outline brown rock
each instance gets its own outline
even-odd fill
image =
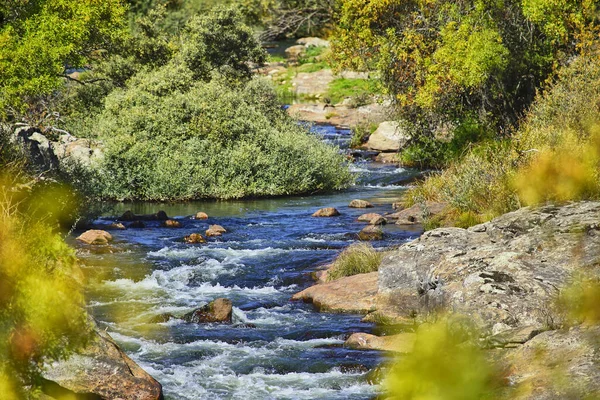
[[[197,233],[194,233],[190,235],[185,237],[184,240],[185,242],[189,244],[193,244],[206,243],[206,241],[202,235]]]
[[[158,400],[163,398],[162,388],[160,384],[126,355],[106,332],[96,328],[92,339],[86,348],[72,355],[68,359],[55,362],[45,368],[43,374],[44,379],[59,386],[45,384],[42,389],[52,397],[63,398],[57,395],[69,391],[83,398],[92,398],[134,400]]]
[[[206,213],[202,212],[197,212],[195,216],[195,219],[200,220],[205,220],[209,218],[209,217]]]
[[[182,319],[188,322],[195,323],[232,323],[232,303],[229,299],[223,298],[218,298],[212,302],[183,316]]]
[[[349,205],[350,208],[371,208],[375,207],[369,202],[364,200],[356,199],[354,201],[353,199]]]
[[[176,220],[169,219],[165,221],[164,221],[162,225],[163,227],[172,228],[181,228],[182,226],[181,222],[180,222]]]
[[[327,207],[329,208],[324,208],[317,211],[311,216],[315,217],[328,217],[339,216],[340,214],[338,210],[332,207]]]
[[[139,215],[135,215],[132,211],[128,210],[117,220],[124,221],[165,221],[169,219],[166,213],[162,210],[157,212],[153,214]]]
[[[387,216],[390,219],[396,220],[396,224],[401,225],[408,225],[423,224],[425,218],[429,218],[440,214],[444,212],[448,205],[444,203],[428,201],[423,204],[416,204],[411,207]]]
[[[362,215],[358,217],[357,221],[362,222],[369,222],[376,218],[383,217],[379,214],[375,213],[365,213],[367,214],[362,214]]]
[[[219,225],[210,225],[208,230],[207,228],[206,232],[206,236],[209,237],[215,237],[222,236],[222,234],[227,232],[226,229]]]
[[[343,313],[349,313],[366,314],[375,310],[375,300],[377,292],[377,272],[355,275],[341,278],[331,282],[316,285],[308,288],[301,292],[295,294],[291,300],[299,300],[312,303],[319,311],[323,311]]]
[[[112,222],[107,228],[107,229],[120,230],[125,230],[126,228],[123,223],[117,222]]]
[[[369,139],[366,145],[369,149],[384,152],[397,152],[407,143],[410,138],[408,135],[398,122],[392,121],[385,121],[387,122],[382,122],[374,133],[370,135]]]
[[[410,353],[414,347],[416,339],[416,333],[402,333],[394,335],[380,337],[371,334],[363,333],[354,333],[348,338],[344,344],[345,347],[362,350],[377,350],[401,353]]]
[[[369,225],[361,230],[358,235],[358,238],[362,241],[371,241],[382,240],[383,238],[383,231],[379,228],[373,225]]]
[[[371,225],[375,225],[376,226],[383,225],[387,224],[387,219],[381,216],[378,216],[369,221],[370,226]]]
[[[89,230],[78,236],[77,240],[90,245],[106,245],[113,240],[112,236],[108,232],[101,230]]]

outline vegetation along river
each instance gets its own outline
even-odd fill
[[[356,241],[356,235],[364,225],[355,219],[366,210],[348,208],[349,201],[356,198],[368,200],[375,205],[373,212],[383,213],[392,211],[392,204],[406,188],[399,183],[409,179],[417,172],[369,161],[364,156],[351,165],[358,175],[357,184],[349,190],[323,195],[223,202],[192,202],[180,204],[119,204],[102,219],[113,218],[130,209],[136,214],[153,213],[161,209],[184,225],[181,229],[161,228],[159,222],[148,222],[145,229],[131,229],[114,232],[115,244],[104,254],[88,252],[82,246],[80,254],[89,283],[87,291],[89,309],[102,327],[107,329],[131,357],[163,384],[166,397],[171,399],[370,399],[376,395],[378,388],[367,384],[366,373],[382,361],[380,353],[342,348],[342,342],[353,332],[371,332],[373,325],[361,322],[361,316],[320,313],[315,312],[312,305],[289,301],[293,294],[313,284],[310,273],[330,261],[344,248]],[[196,324],[175,320],[164,323],[150,323],[152,318],[164,313],[182,314],[220,297],[231,299],[234,307],[233,324]],[[210,224],[220,224],[228,230],[226,234],[205,244],[185,244],[182,237],[195,232],[204,232]],[[315,133],[347,152],[351,132],[328,126],[314,127]],[[378,247],[400,244],[421,234],[390,225],[384,227],[385,240],[373,244]],[[321,207],[336,207],[343,215],[333,218],[312,218],[311,214]],[[189,217],[202,210],[211,217],[207,220],[196,220]]]

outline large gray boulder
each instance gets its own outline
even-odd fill
[[[467,229],[444,228],[426,232],[421,238],[404,245],[384,258],[379,271],[378,287],[379,309],[398,317],[424,316],[433,311],[450,310],[468,315],[482,326],[492,329],[494,325],[509,328],[532,326],[537,327],[546,326],[553,317],[550,305],[561,289],[567,285],[574,272],[584,267],[590,272],[598,274],[598,264],[600,260],[600,202],[581,202],[558,207],[524,208],[502,216],[490,222]]]
[[[408,135],[398,122],[394,121],[385,121],[380,124],[375,132],[370,136],[366,145],[371,150],[386,152],[397,152],[410,140]]]

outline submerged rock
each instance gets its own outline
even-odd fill
[[[233,310],[231,300],[224,298],[218,298],[210,303],[189,313],[186,314],[181,318],[187,322],[196,323],[231,323]]]
[[[222,236],[222,234],[227,232],[227,230],[221,226],[219,225],[211,225],[208,227],[210,228],[205,231],[207,237],[215,237]]]
[[[78,236],[77,240],[90,245],[107,245],[108,243],[113,241],[113,237],[107,232],[103,230],[89,230]]]
[[[332,207],[327,208],[320,209],[311,215],[314,217],[328,217],[339,216],[340,214],[338,210]]]
[[[369,202],[364,200],[356,199],[354,200],[352,200],[349,205],[350,208],[372,208],[375,206]]]
[[[72,355],[68,359],[49,364],[43,373],[44,382],[43,391],[49,396],[61,398],[64,394],[69,394],[68,398],[89,398],[135,400],[158,400],[163,399],[162,386],[157,381],[126,355],[106,332],[96,328],[91,341],[84,349]]]
[[[142,229],[146,227],[145,223],[141,221],[133,221],[129,226],[129,228],[140,229]]]

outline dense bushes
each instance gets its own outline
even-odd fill
[[[548,201],[563,201],[600,198],[599,166],[600,162],[600,134],[598,126],[600,119],[600,63],[595,56],[581,57],[559,72],[557,80],[534,103],[524,122],[514,138],[501,141],[489,141],[475,147],[463,158],[455,162],[445,171],[428,179],[422,184],[409,192],[406,199],[408,204],[426,200],[448,201],[456,211],[450,218],[452,223],[469,215],[478,217],[469,219],[473,223],[514,209],[524,205],[538,204]]]

